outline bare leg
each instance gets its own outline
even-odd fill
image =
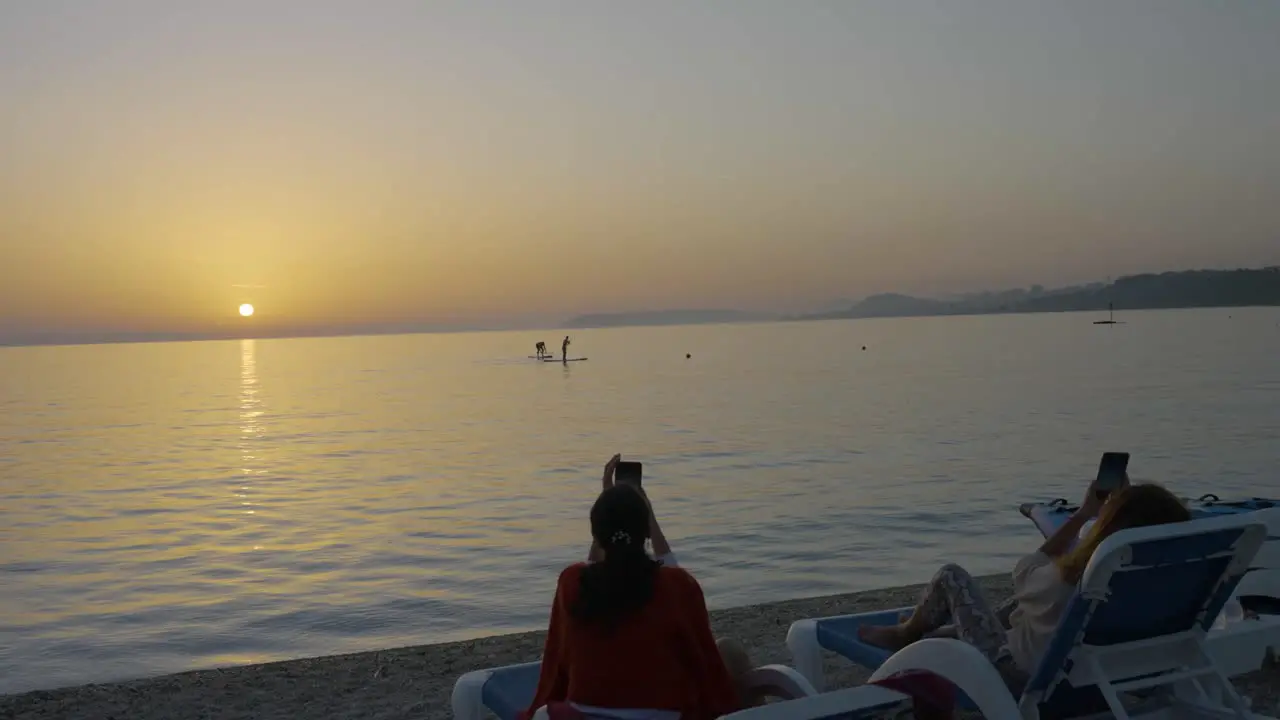
[[[948,624],[927,632],[922,637],[929,638],[945,638],[954,639],[958,638],[957,631],[955,624]],[[914,610],[899,614],[899,623],[906,623],[911,617],[914,612]]]
[[[718,638],[717,645],[721,656],[737,688],[739,697],[742,707],[751,707],[762,704],[764,698],[759,697],[749,689],[746,683],[747,675],[752,669],[753,665],[748,653],[744,647],[736,641],[728,638]]]
[[[953,623],[956,637],[974,646],[994,662],[1006,638],[1004,628],[983,597],[975,581],[964,569],[951,563],[939,569],[926,589],[925,595],[908,617],[895,626],[864,626],[859,629],[859,635],[864,642],[888,649],[897,650]]]

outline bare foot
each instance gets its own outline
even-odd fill
[[[885,649],[896,651],[911,643],[904,625],[893,625],[883,626],[865,625],[858,628],[858,636],[864,643]]]

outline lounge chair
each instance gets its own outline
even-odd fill
[[[890,711],[906,707],[910,700],[907,695],[891,690],[873,686],[860,686],[830,693],[816,695],[760,706],[721,716],[720,720],[857,720],[878,716]],[[550,717],[545,708],[541,708],[532,716],[532,720],[549,720]]]
[[[892,688],[869,684],[822,694],[815,694],[743,710],[723,716],[718,720],[860,720],[894,714],[910,708],[913,700],[906,690],[924,691],[925,686],[891,676],[895,673],[883,672],[873,677],[873,681],[891,682]],[[992,718],[1018,718],[1017,704],[1003,690],[982,697],[984,708],[993,713]],[[964,666],[953,662],[947,666],[955,677],[949,682],[953,685],[957,681],[979,689],[985,684],[986,676],[974,672]],[[532,720],[549,720],[550,716],[545,707],[540,709],[532,716]],[[947,656],[949,648],[943,648],[933,659]],[[937,679],[928,682],[934,691],[938,690]],[[948,697],[954,693],[954,686],[947,690]]]
[[[526,709],[534,697],[540,672],[540,662],[532,662],[490,669],[478,670],[464,674],[456,681],[452,695],[452,707],[455,720],[482,720],[487,710],[501,720],[513,720],[519,712]],[[753,669],[748,677],[748,686],[762,695],[783,698],[801,698],[817,694],[808,681],[794,669],[780,665],[766,665]]]
[[[988,663],[973,664],[966,655],[957,657],[956,649],[945,645],[930,655],[931,664],[945,670],[947,674],[942,676],[931,668],[907,668],[885,667],[873,674],[866,685],[823,693],[808,697],[744,710],[723,717],[719,720],[856,720],[908,708],[914,700],[906,693],[922,692],[938,703],[944,699],[936,694],[940,689],[937,677],[919,683],[922,678],[907,679],[906,675],[928,674],[942,677],[950,683],[945,692],[949,701],[960,686],[969,688],[990,720],[1006,718],[1020,720],[1016,703],[1002,687],[995,687],[989,683],[987,673],[995,672]],[[973,653],[978,652],[966,644],[965,649]],[[872,683],[887,683],[887,687]]]
[[[1280,644],[1280,622],[1273,619],[1238,621],[1222,631],[1207,632],[1267,537],[1265,524],[1245,514],[1122,531],[1107,539],[1097,549],[1045,655],[1017,702],[1022,718],[1039,718],[1041,712],[1057,717],[1071,717],[1104,709],[1120,719],[1129,717],[1117,693],[1168,686],[1174,693],[1161,695],[1172,704],[1218,716],[1247,717],[1243,702],[1227,677],[1261,668],[1269,648]],[[952,680],[971,703],[989,718],[1000,717],[1001,709],[984,707],[984,700],[1005,686],[999,675],[977,650],[959,640],[927,639],[894,653],[859,642],[858,626],[895,622],[902,610],[801,621],[791,625],[787,641],[798,668],[818,690],[821,686],[821,650],[830,649],[858,664],[877,669],[873,677],[905,670],[927,670]],[[986,677],[976,682],[971,675],[956,675],[962,670]]]

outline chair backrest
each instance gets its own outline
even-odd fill
[[[1267,537],[1266,524],[1246,513],[1121,531],[1106,539],[1096,550],[1082,578],[1079,589],[1066,608],[1056,632],[1024,692],[1024,697],[1047,698],[1071,672],[1075,655],[1083,647],[1105,647],[1141,642],[1182,633],[1207,632]]]

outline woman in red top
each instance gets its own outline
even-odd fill
[[[708,720],[743,708],[738,678],[750,668],[749,660],[736,644],[714,640],[701,588],[691,574],[675,566],[644,492],[633,486],[613,483],[613,470],[620,456],[615,456],[605,468],[604,489],[591,510],[592,561],[567,567],[559,576],[536,694],[527,715],[548,704],[567,703],[586,716],[630,720]],[[644,542],[652,537],[662,563],[647,554]],[[725,657],[735,668],[731,673]]]

